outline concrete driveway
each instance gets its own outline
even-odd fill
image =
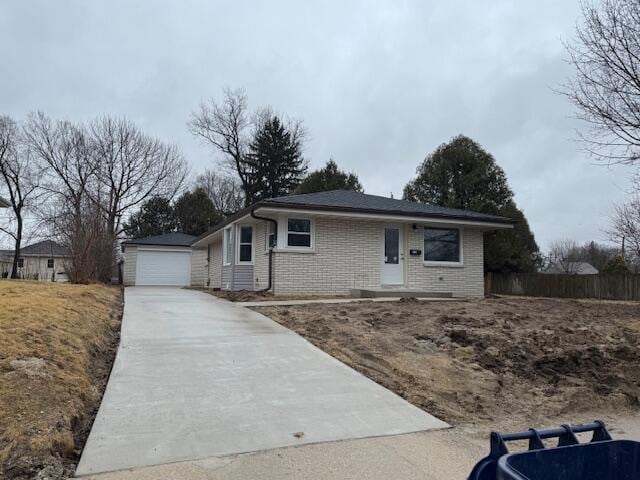
[[[126,289],[121,345],[101,406],[84,450],[76,474],[81,475],[181,461],[202,459],[303,444],[398,434],[447,427],[445,423],[417,408],[318,349],[296,334],[260,314],[201,292],[174,288],[139,287]]]

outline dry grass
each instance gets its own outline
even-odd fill
[[[30,478],[37,472],[45,469],[51,478],[63,477],[72,470],[100,401],[118,340],[121,311],[121,292],[118,288],[99,285],[78,285],[2,280],[0,284],[0,404],[0,479],[3,473],[8,478]]]

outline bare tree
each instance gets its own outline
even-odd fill
[[[40,195],[40,182],[42,174],[42,170],[35,160],[27,144],[23,142],[20,131],[16,123],[9,117],[0,116],[0,179],[3,185],[0,190],[6,192],[15,220],[15,227],[8,228],[0,226],[0,230],[12,237],[14,241],[13,263],[10,278],[18,278],[18,262],[20,255],[24,231],[25,212],[30,208]]]
[[[636,0],[603,0],[599,6],[586,2],[582,6],[584,21],[577,29],[577,37],[574,42],[565,44],[570,62],[576,70],[576,78],[565,84],[562,91],[577,107],[579,117],[590,126],[589,134],[581,136],[590,152],[597,158],[614,163],[635,164],[640,158],[640,3]]]
[[[253,123],[247,111],[247,97],[245,91],[241,89],[233,90],[228,87],[223,90],[224,97],[222,102],[218,103],[212,98],[201,103],[198,111],[193,113],[188,125],[191,133],[202,138],[216,150],[222,154],[227,165],[231,166],[238,176],[245,192],[249,191],[251,184],[250,174],[251,170],[246,153],[250,139],[251,127]]]
[[[48,195],[48,202],[40,208],[40,217],[51,231],[52,235],[60,240],[68,250],[71,260],[68,269],[70,280],[77,283],[84,283],[97,280],[108,280],[110,273],[110,267],[104,267],[112,258],[112,247],[102,249],[105,229],[100,225],[102,221],[101,209],[96,206],[92,198],[96,195],[90,192],[95,186],[95,174],[98,167],[92,154],[85,127],[66,121],[53,121],[40,112],[30,115],[23,130],[25,138],[33,152],[47,169],[42,184]]]
[[[638,194],[624,204],[615,206],[608,232],[610,239],[621,247],[623,253],[628,259],[637,261],[640,257],[640,194]]]
[[[578,267],[579,257],[578,252],[579,248],[575,241],[567,239],[564,239],[555,241],[551,244],[549,257],[551,266],[557,268],[561,273],[570,274],[574,274],[578,273]]]
[[[90,137],[91,153],[97,166],[95,171],[96,187],[90,191],[94,198],[95,203],[103,208],[108,230],[115,240],[122,232],[122,218],[152,196],[173,197],[183,185],[188,172],[187,164],[175,145],[168,145],[158,139],[147,135],[129,121],[123,118],[102,117],[92,122],[89,129]]]
[[[207,169],[196,178],[196,187],[202,188],[207,194],[213,203],[216,210],[226,216],[230,216],[240,210],[244,204],[244,197],[242,187],[239,181],[235,178],[230,176],[218,174],[212,170]]]
[[[233,90],[228,87],[224,89],[222,102],[218,103],[212,98],[201,103],[198,111],[193,113],[188,125],[191,132],[205,140],[216,151],[222,154],[224,164],[229,167],[238,175],[243,189],[245,206],[251,204],[260,197],[255,192],[261,190],[259,186],[264,179],[264,165],[260,165],[256,160],[256,156],[249,152],[252,140],[256,139],[259,134],[264,131],[265,126],[275,118],[280,122],[280,116],[276,115],[270,107],[264,107],[257,109],[252,115],[248,112],[246,92],[241,89]],[[287,137],[293,145],[302,151],[304,142],[307,137],[307,132],[301,120],[285,119],[283,123]],[[269,170],[272,174],[278,170],[274,168]]]

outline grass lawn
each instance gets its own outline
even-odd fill
[[[253,308],[300,334],[320,348],[416,405],[454,425],[482,425],[485,432],[493,427],[508,430],[555,424],[558,419],[571,423],[618,415],[632,415],[640,412],[640,303],[507,297],[501,298],[454,302],[429,302],[411,301]]]
[[[18,479],[34,478],[38,472],[46,478],[65,478],[72,473],[98,407],[114,357],[119,337],[122,298],[120,289],[101,285],[77,285],[22,281],[0,280],[0,478]]]

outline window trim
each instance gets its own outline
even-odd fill
[[[249,224],[238,224],[236,227],[236,237],[235,246],[236,258],[235,265],[250,265],[254,264],[255,254],[255,229],[253,225]],[[250,243],[241,243],[241,228],[251,228],[251,260],[247,261],[240,261],[240,245],[247,245]]]
[[[47,258],[47,268],[50,269],[54,269],[55,267],[55,259],[53,258]]]
[[[313,219],[309,217],[305,216],[298,215],[296,216],[288,216],[285,218],[284,229],[284,247],[289,251],[301,251],[306,252],[313,251],[315,244],[314,238],[315,236],[315,227]],[[290,233],[295,234],[309,235],[310,239],[310,246],[290,246],[288,242]],[[305,220],[309,221],[310,227],[310,232],[301,232],[289,231],[288,224],[290,220]]]
[[[423,253],[422,258],[424,266],[451,267],[460,267],[464,266],[464,230],[462,227],[446,226],[424,225],[422,235]],[[456,230],[458,231],[459,247],[459,261],[447,261],[425,260],[424,256],[426,255],[426,249],[424,249],[424,235],[426,229]]]
[[[230,245],[228,244],[232,243],[233,238],[232,231],[232,227],[230,226],[223,229],[223,266],[227,266],[231,265],[233,258],[229,262],[227,257],[228,257],[227,253],[233,250],[229,250]],[[227,231],[228,233],[228,239],[227,236]]]

